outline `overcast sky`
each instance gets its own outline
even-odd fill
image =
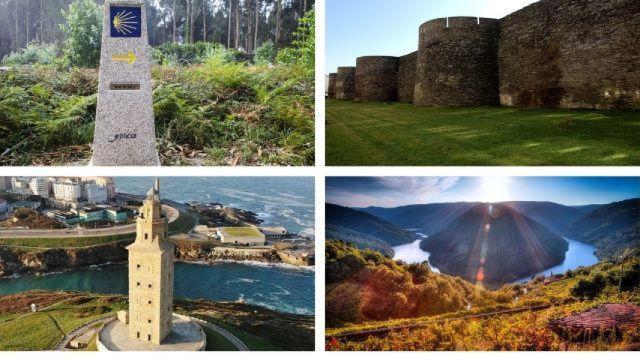
[[[391,207],[414,204],[467,201],[471,202],[528,201],[549,201],[567,205],[605,204],[617,201],[640,197],[640,178],[605,177],[462,177],[329,177],[326,182],[326,202],[352,207],[366,207],[370,206]]]
[[[355,66],[355,59],[360,56],[371,55],[380,55],[401,56],[417,50],[418,42],[418,29],[421,24],[429,20],[442,17],[465,16],[501,18],[538,0],[360,0],[326,0],[326,73],[335,72],[338,66]]]

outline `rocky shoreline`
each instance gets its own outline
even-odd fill
[[[56,248],[33,251],[17,247],[5,246],[0,246],[0,278],[30,275],[40,275],[50,273],[69,271],[112,263],[121,263],[127,261],[127,252],[126,248],[132,241],[123,241],[106,244],[79,248]],[[180,240],[176,242],[176,261],[210,264],[223,261],[246,262],[253,262],[271,264],[285,264],[298,267],[313,265],[313,259],[299,259],[286,250],[243,248],[236,248],[217,246],[211,243]]]

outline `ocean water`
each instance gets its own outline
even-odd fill
[[[203,202],[218,202],[228,206],[235,207],[256,212],[263,221],[265,226],[282,225],[291,232],[313,237],[315,220],[314,201],[315,186],[313,177],[162,177],[161,182],[161,198],[182,202],[198,201]],[[144,195],[153,184],[154,178],[126,177],[118,177],[114,179],[117,192]]]
[[[203,299],[218,301],[235,301],[239,300],[252,304],[283,312],[310,315],[314,314],[314,273],[312,269],[237,263],[229,263],[211,265],[204,265],[185,263],[175,263],[174,295],[176,298]],[[34,289],[78,291],[105,294],[128,294],[127,266],[118,264],[47,275],[0,279],[0,295],[16,293]]]
[[[161,177],[161,197],[179,202],[199,201],[204,202],[215,202],[255,212],[265,221],[264,225],[282,225],[292,232],[313,237],[315,221],[314,202],[314,178],[308,177]],[[176,263],[175,294],[177,298],[205,299],[227,301],[241,300],[253,304],[284,312],[303,314],[314,314],[314,270],[307,268],[296,268],[281,266],[269,266],[257,263],[230,263],[211,265]],[[127,294],[127,267],[123,265],[112,265],[42,276],[28,276],[16,278],[0,279],[0,294],[10,294],[34,289],[84,291],[98,293]],[[144,195],[153,184],[154,178],[126,177],[114,178],[118,192]]]

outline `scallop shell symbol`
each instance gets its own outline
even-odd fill
[[[114,15],[113,23],[114,27],[118,33],[125,34],[131,34],[135,29],[138,24],[135,20],[135,17],[130,11],[124,10]]]

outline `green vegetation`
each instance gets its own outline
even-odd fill
[[[221,327],[238,338],[252,350],[257,351],[308,351],[314,349],[314,316],[297,315],[277,312],[247,304],[234,302],[220,302],[180,300],[175,304],[176,311],[201,319]]]
[[[481,350],[517,350],[521,351],[564,350],[631,350],[640,342],[640,326],[611,333],[603,332],[588,336],[554,332],[549,325],[552,321],[605,304],[616,303],[640,305],[640,259],[634,258],[619,262],[603,262],[591,267],[579,268],[562,276],[549,279],[539,277],[529,283],[506,285],[498,292],[489,293],[491,297],[497,295],[498,303],[491,305],[474,303],[470,310],[456,310],[436,315],[414,316],[398,319],[341,324],[327,329],[326,350],[388,351]],[[410,293],[408,299],[443,297],[454,296],[450,289],[439,287],[428,294]],[[344,254],[350,254],[350,264],[363,264],[356,257],[374,258],[381,255],[370,252],[353,252],[338,245]],[[400,327],[373,335],[357,338],[342,335],[363,330],[386,329],[390,327]],[[327,295],[327,320],[334,311],[335,305]],[[396,286],[396,278],[384,278],[386,287]],[[503,314],[494,314],[497,310],[510,310],[514,312]],[[327,277],[334,270],[327,269]],[[333,248],[337,247],[335,243],[328,243]],[[373,266],[371,260],[367,266]],[[402,267],[407,265],[395,264]]]
[[[280,351],[284,350],[253,334],[251,334],[217,319],[209,317],[204,317],[204,320],[208,321],[223,328],[235,336],[243,342],[250,350],[255,351]]]
[[[182,45],[176,44],[162,45],[154,50],[154,57],[160,65],[153,67],[153,99],[158,147],[163,165],[310,165],[314,163],[314,65],[309,52],[315,45],[313,36],[308,36],[314,28],[313,22],[314,14],[312,10],[300,22],[293,48],[281,49],[274,64],[256,64],[238,61],[240,55],[217,44],[198,43]],[[79,69],[72,66],[95,66],[94,54],[74,51],[76,59],[67,52],[64,61],[53,60],[56,65],[37,65],[25,68],[17,67],[0,73],[0,150],[12,150],[0,160],[0,165],[65,165],[88,162],[93,134],[97,95],[98,72],[94,69]],[[67,49],[86,48],[96,34],[82,30],[92,12],[83,10],[76,20],[73,6],[69,15]],[[91,0],[79,0],[77,4],[91,3]]]
[[[2,245],[31,247],[38,248],[61,248],[82,247],[105,244],[127,240],[133,240],[136,234],[132,234],[110,235],[106,236],[86,237],[49,238],[0,238],[0,244]]]
[[[206,351],[238,351],[236,347],[223,336],[214,331],[213,331],[206,327],[201,327],[205,333],[206,337]]]
[[[63,16],[67,19],[67,23],[60,27],[65,32],[67,36],[64,49],[64,60],[67,65],[78,67],[97,67],[100,59],[101,38],[102,32],[102,12],[101,7],[91,0],[76,0],[70,5],[68,11],[63,11]]]
[[[3,59],[2,63],[7,66],[36,65],[34,64],[49,65],[53,64],[57,57],[57,52],[56,47],[52,44],[41,44],[34,43],[26,45],[27,47],[17,52],[10,54]]]
[[[259,230],[256,229],[258,228],[250,227],[227,227],[229,228],[225,228],[225,232],[232,236],[242,236],[246,237],[251,236],[255,236],[260,234]]]
[[[194,218],[188,214],[182,211],[179,211],[179,215],[177,219],[172,222],[168,224],[168,233],[172,235],[182,233],[187,233],[193,229],[194,223]]]
[[[0,350],[4,351],[51,350],[60,339],[68,332],[81,325],[117,312],[127,307],[126,303],[110,297],[83,296],[60,302],[46,309],[42,309],[35,313],[27,313],[6,322],[0,323]]]
[[[509,300],[514,294],[510,288],[500,292],[484,291],[457,277],[433,273],[428,264],[408,264],[391,260],[372,250],[359,250],[348,244],[327,240],[326,249],[326,316],[327,326],[394,319],[419,317],[429,315],[436,315],[463,310],[470,304],[474,306],[492,306]]]
[[[633,165],[640,163],[640,150],[637,140],[640,136],[640,115],[636,112],[501,108],[417,108],[410,104],[363,103],[328,100],[326,106],[326,156],[328,165],[465,165],[527,165],[531,166],[546,165],[564,166]]]

